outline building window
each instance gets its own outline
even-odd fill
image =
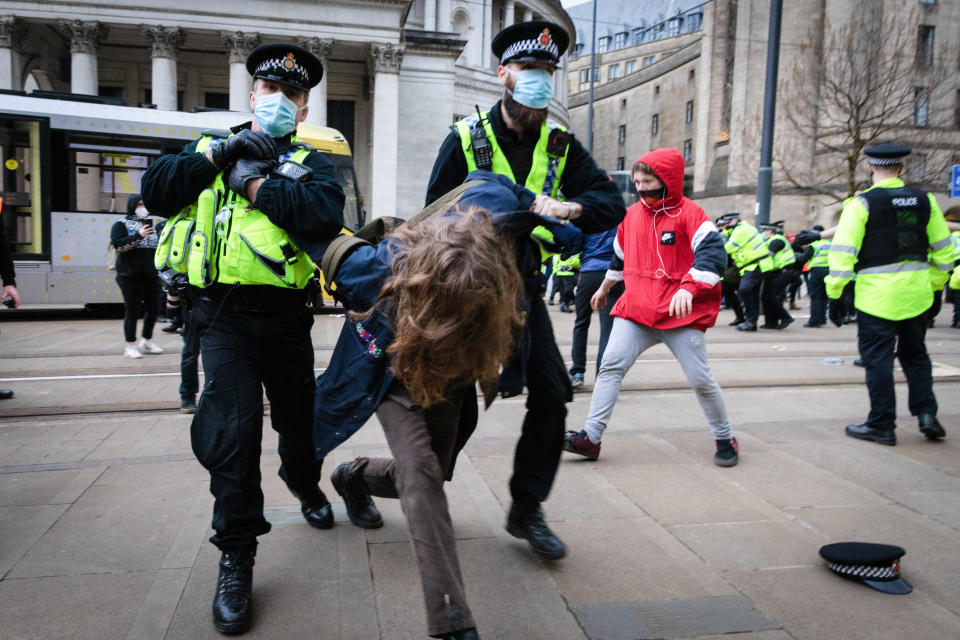
[[[687,15],[684,26],[684,31],[688,33],[700,30],[702,25],[702,13],[693,13]]]
[[[638,69],[638,60],[630,60],[625,63],[625,74],[630,74],[636,72]]]
[[[909,159],[908,168],[911,181],[922,183],[926,181],[927,163],[927,155],[924,153],[913,153]]]
[[[928,124],[928,111],[929,95],[925,87],[914,87],[914,109],[912,119],[912,125],[918,127],[926,127]]]
[[[651,121],[651,135],[654,136],[658,135],[659,129],[659,114],[653,114]]]
[[[916,51],[916,65],[926,67],[931,65],[933,61],[934,39],[935,27],[928,25],[920,25],[918,29],[918,37]]]
[[[694,102],[691,100],[686,102],[685,123],[689,124],[693,122],[694,108]]]
[[[654,95],[659,95],[660,91],[660,85],[655,85],[654,88]]]
[[[626,125],[620,125],[618,131],[618,142],[622,144],[625,142],[626,134]]]
[[[613,64],[608,67],[608,81],[616,79],[620,76],[620,67],[619,63],[617,64]]]
[[[617,49],[624,47],[626,44],[628,32],[621,32],[614,35],[614,48]]]
[[[622,110],[626,110],[627,104],[627,100],[626,98],[622,98],[620,104],[620,109]],[[960,92],[957,93],[960,94]]]
[[[640,45],[643,41],[643,28],[634,28],[631,34],[631,45]]]
[[[689,71],[688,80],[692,82],[695,78],[695,68],[691,68]]]
[[[960,129],[960,90],[957,90],[956,95],[956,99],[954,115],[954,124],[955,128]]]
[[[571,58],[578,58],[583,53],[584,47],[584,43],[580,42],[582,43],[577,43],[574,47],[572,51]]]
[[[602,37],[598,39],[598,47],[597,51],[603,53],[601,52],[606,52],[609,48],[611,40],[611,37],[607,36],[606,37]]]
[[[649,66],[653,64],[655,61],[656,57],[652,55],[651,56],[647,56],[643,57],[642,61],[642,65],[644,68]]]
[[[586,68],[581,70],[580,71],[580,76],[579,80],[580,84],[584,84],[587,83],[588,79],[588,69]]]
[[[617,158],[616,165],[616,170],[621,171],[625,170],[625,157],[621,156]]]
[[[688,139],[684,141],[683,148],[683,158],[685,163],[691,163],[693,159],[692,152],[692,139]]]

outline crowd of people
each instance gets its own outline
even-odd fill
[[[308,111],[307,95],[324,74],[321,60],[294,44],[261,45],[249,54],[251,121],[228,130],[207,131],[179,152],[153,162],[110,236],[125,308],[126,357],[162,352],[152,339],[163,284],[169,316],[183,322],[181,409],[193,414],[190,443],[214,494],[211,541],[221,553],[211,616],[220,633],[243,633],[253,622],[253,571],[259,537],[269,532],[259,474],[265,391],[271,405],[270,424],[278,432],[279,476],[299,502],[305,523],[320,530],[335,526],[331,503],[318,485],[324,459],[376,414],[392,457],[357,457],[334,468],[329,478],[353,525],[369,530],[384,525],[374,498],[400,500],[421,578],[429,637],[465,640],[480,638],[460,568],[444,486],[479,420],[478,385],[486,408],[498,397],[527,396],[510,479],[505,529],[543,559],[559,560],[568,548],[547,523],[542,506],[554,484],[563,450],[596,461],[625,375],[646,349],[663,342],[676,357],[700,404],[716,448],[712,461],[723,468],[739,464],[740,452],[720,386],[711,373],[705,335],[724,304],[734,311],[737,331],[786,330],[802,281],[810,295],[810,328],[855,322],[872,406],[865,423],[846,427],[848,436],[887,445],[896,444],[892,365],[898,356],[909,381],[909,410],[928,440],[943,439],[924,340],[936,298],[960,254],[960,231],[952,236],[934,198],[898,179],[908,149],[883,144],[865,151],[874,186],[846,203],[837,227],[785,235],[782,221],[754,226],[734,212],[713,220],[683,192],[684,161],[675,149],[655,149],[638,157],[630,170],[639,200],[626,209],[617,188],[573,135],[546,116],[554,77],[570,36],[557,24],[537,20],[508,26],[492,40],[503,96],[491,108],[457,122],[441,145],[427,185],[426,208],[407,219],[377,219],[352,236],[342,234],[344,195],[329,160],[295,135]],[[319,264],[331,295],[348,311],[325,373],[315,379],[306,288]],[[590,409],[581,429],[567,429],[567,404],[585,383],[587,333],[595,310],[601,330]],[[562,311],[575,313],[571,367],[567,369],[554,336],[545,279],[551,274]],[[0,253],[5,298],[18,302],[12,271]],[[198,352],[206,375],[201,395],[197,381]],[[165,219],[162,233],[155,229],[146,211]],[[960,290],[958,269],[948,285]]]

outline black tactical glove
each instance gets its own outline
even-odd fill
[[[220,141],[210,146],[211,156],[214,164],[218,170],[222,171],[230,164],[242,158],[256,160],[277,160],[278,152],[274,139],[264,132],[255,132],[246,128],[235,135]]]
[[[797,246],[807,245],[813,242],[821,239],[820,232],[811,230],[803,230],[795,236],[794,244]]]
[[[841,327],[846,316],[846,310],[842,300],[840,299],[830,299],[829,304],[828,313],[830,321],[838,327]]]
[[[275,159],[263,160],[241,159],[235,162],[233,168],[230,172],[228,180],[228,185],[231,190],[245,198],[248,196],[246,188],[246,183],[250,180],[258,178],[265,178],[277,164]]]

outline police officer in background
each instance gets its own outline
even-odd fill
[[[794,320],[785,308],[786,290],[791,274],[787,272],[788,268],[795,264],[796,259],[791,245],[786,240],[783,234],[784,220],[759,225],[766,238],[768,256],[760,261],[760,270],[763,275],[762,299],[765,321],[763,328],[783,330]]]
[[[857,312],[859,352],[865,368],[871,408],[865,423],[846,426],[847,436],[890,446],[895,445],[896,412],[893,373],[894,355],[898,358],[908,382],[908,401],[911,414],[918,417],[920,431],[930,440],[945,438],[945,432],[936,417],[938,407],[932,388],[931,363],[925,347],[926,313],[933,303],[933,292],[942,288],[953,265],[953,248],[947,225],[934,197],[919,189],[905,185],[899,176],[910,149],[900,145],[882,144],[865,149],[873,186],[845,203],[829,252],[829,273],[826,278],[827,293],[830,298],[830,320],[840,327],[844,311],[838,300],[844,288],[856,273],[854,292]]]
[[[569,43],[569,36],[559,25],[543,21],[518,23],[503,30],[493,39],[492,49],[500,63],[496,74],[503,88],[503,98],[486,111],[456,123],[441,146],[428,185],[426,202],[431,203],[462,183],[469,172],[479,167],[505,176],[537,194],[534,209],[538,213],[572,221],[585,233],[597,233],[616,227],[626,214],[619,190],[576,139],[560,125],[547,118],[547,108],[553,95],[554,74]],[[540,505],[547,497],[559,466],[565,429],[566,403],[572,400],[571,384],[558,348],[544,302],[537,292],[540,286],[539,248],[523,247],[520,264],[525,280],[526,326],[515,356],[502,375],[499,389],[504,396],[519,394],[525,385],[528,390],[527,411],[516,450],[510,486],[512,501],[506,528],[513,535],[527,540],[536,553],[550,559],[564,556],[565,544],[546,526]]]
[[[263,514],[263,496],[259,482],[264,388],[271,404],[271,424],[279,434],[280,476],[301,503],[303,516],[312,527],[329,528],[334,524],[330,504],[319,488],[320,465],[313,455],[312,412],[315,385],[310,331],[313,321],[303,289],[315,271],[302,246],[334,237],[341,230],[344,195],[329,160],[295,137],[295,126],[306,117],[308,90],[319,82],[324,69],[317,58],[296,45],[262,45],[251,52],[245,64],[255,81],[249,98],[254,121],[225,131],[207,131],[179,154],[160,157],[145,173],[142,184],[143,200],[151,211],[168,217],[169,238],[179,238],[179,225],[195,224],[186,261],[189,281],[199,298],[190,318],[199,334],[206,382],[191,428],[192,447],[200,463],[210,472],[210,490],[215,498],[211,542],[221,550],[220,571],[213,607],[214,626],[223,633],[243,633],[251,624],[252,572],[258,537],[272,529]],[[160,242],[158,262],[177,249]],[[182,270],[183,262],[170,258],[167,263]]]
[[[818,328],[826,324],[826,314],[827,300],[825,279],[829,272],[829,258],[830,240],[821,238],[812,242],[804,248],[800,262],[806,262],[809,266],[808,291],[810,299],[810,318],[803,326],[811,328]],[[821,233],[824,229],[822,225],[813,225],[812,230]]]
[[[741,219],[739,213],[728,213],[721,217],[723,234],[725,238],[725,249],[739,271],[740,281],[738,287],[738,295],[744,310],[744,321],[735,327],[739,331],[756,332],[759,314],[760,298],[760,288],[763,281],[763,275],[760,268],[761,261],[769,257],[766,239],[755,226]]]

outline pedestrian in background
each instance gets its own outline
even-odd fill
[[[590,303],[591,299],[603,282],[606,271],[614,254],[613,246],[617,231],[613,229],[596,234],[590,234],[586,237],[581,257],[580,271],[576,287],[575,306],[576,315],[573,332],[572,351],[572,365],[569,371],[572,387],[577,388],[583,385],[586,366],[586,351],[588,335],[593,310]],[[623,285],[621,281],[614,286],[608,296],[607,304],[597,311],[600,325],[600,333],[598,351],[596,362],[596,373],[600,367],[613,322],[610,311],[623,292]]]
[[[11,248],[6,238],[5,227],[5,220],[0,217],[0,279],[2,279],[2,292],[0,298],[5,306],[15,309],[19,307],[19,295],[16,287],[15,272]],[[0,400],[13,398],[14,392],[10,389],[0,389]],[[0,216],[2,215],[2,200],[0,200]]]
[[[111,227],[111,242],[117,253],[116,266],[116,280],[123,296],[124,306],[123,328],[126,345],[123,356],[135,359],[142,358],[144,353],[157,354],[163,353],[163,349],[152,340],[153,330],[159,311],[161,288],[153,258],[158,244],[158,237],[140,194],[129,195],[127,203],[127,215]],[[143,313],[141,339],[137,341],[137,321]]]

